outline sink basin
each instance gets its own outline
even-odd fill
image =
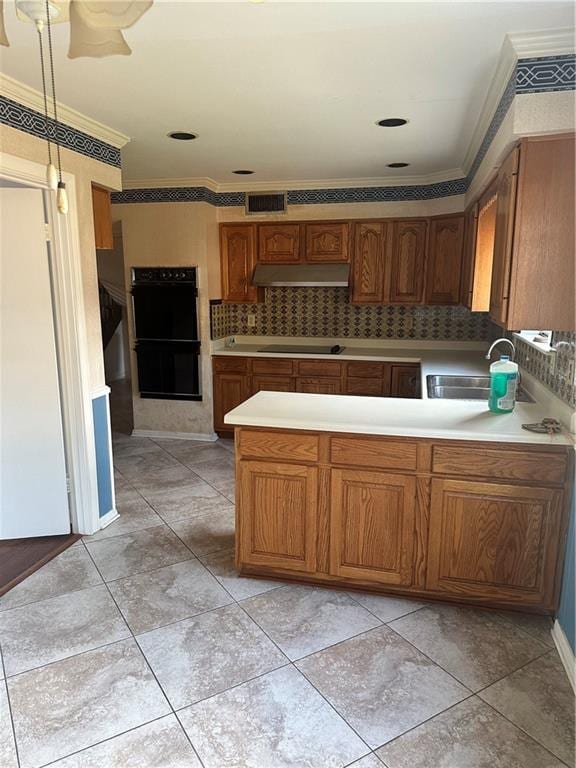
[[[427,375],[427,389],[428,397],[432,399],[477,400],[488,400],[490,387],[490,377],[486,376],[482,377],[439,375]],[[516,400],[520,402],[534,403],[533,398],[521,387],[517,387]]]

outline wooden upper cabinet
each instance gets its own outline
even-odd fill
[[[530,328],[543,328],[569,331],[574,329],[576,291],[575,286],[575,136],[565,134],[522,139],[520,148],[513,236],[510,259],[510,240],[508,236],[508,220],[497,220],[495,259],[499,257],[500,269],[493,284],[494,302],[491,312],[493,319],[511,330]],[[514,181],[507,183],[510,190],[510,205],[508,216],[512,224],[512,201]],[[497,231],[502,223],[503,233]]]
[[[298,263],[302,261],[301,234],[301,224],[278,223],[258,224],[258,261],[264,263],[282,264],[287,263]]]
[[[305,223],[305,261],[314,263],[318,262],[330,263],[349,262],[349,250],[350,226],[348,222],[323,222],[319,223]]]
[[[304,465],[242,460],[238,463],[239,507],[238,512],[239,528],[237,532],[237,561],[243,564],[272,567],[299,572],[315,572],[317,563],[316,538],[318,508],[318,468]]]
[[[431,219],[430,229],[425,304],[455,304],[459,303],[464,225],[464,215]]]
[[[472,308],[474,276],[475,266],[475,256],[477,235],[478,213],[478,202],[475,202],[466,210],[464,220],[464,234],[460,298],[460,303],[470,309]]]
[[[562,516],[562,491],[546,488],[536,488],[485,482],[433,479],[430,514],[427,588],[464,598],[470,597],[485,601],[498,600],[513,603],[532,604],[552,609]]]
[[[220,230],[221,274],[222,284],[222,296],[224,301],[243,303],[251,303],[259,301],[262,295],[252,283],[252,276],[256,261],[255,227],[251,224],[222,224]]]
[[[387,224],[380,222],[368,222],[356,222],[354,230],[354,238],[351,273],[351,290],[350,299],[352,303],[384,303],[387,299],[387,292],[385,283],[386,273],[386,244]]]
[[[407,585],[412,584],[415,511],[416,479],[409,476],[344,468],[331,470],[330,529],[330,574],[339,577],[347,577],[386,584]]]
[[[426,254],[426,241],[428,222],[424,220],[415,220],[411,221],[394,221],[390,265],[390,301],[402,303],[421,303],[423,298],[424,273]]]
[[[499,171],[497,179],[497,197],[496,218],[490,302],[490,315],[495,322],[502,326],[506,326],[508,315],[512,252],[515,220],[517,177],[519,161],[519,148],[515,148],[502,165]]]
[[[95,238],[95,247],[98,249],[105,249],[110,250],[114,249],[112,222],[111,205],[110,192],[106,189],[92,184],[92,198]]]

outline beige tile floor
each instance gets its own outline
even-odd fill
[[[82,540],[0,599],[0,768],[12,768],[306,768],[560,768],[574,765],[574,700],[545,619],[244,578],[234,572],[233,452],[230,443],[205,444],[172,440],[156,441],[116,434],[114,441],[119,520],[97,535]]]

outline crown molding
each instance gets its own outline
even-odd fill
[[[375,177],[348,179],[328,179],[256,182],[247,180],[243,182],[228,182],[220,183],[210,177],[202,177],[167,179],[151,179],[123,180],[123,190],[140,189],[205,187],[215,192],[276,191],[281,190],[285,191],[300,190],[371,188],[412,186],[427,185],[447,181],[451,181],[464,175],[460,169],[452,169],[447,171],[426,175],[415,176]]]
[[[575,36],[576,28],[557,28],[524,33],[513,33],[506,36],[518,59],[572,54],[576,51]]]
[[[60,122],[114,147],[120,149],[130,141],[129,137],[63,104],[58,101],[58,116]],[[0,72],[0,95],[38,112],[44,115],[44,102],[42,94],[33,88]]]

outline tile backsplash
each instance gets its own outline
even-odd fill
[[[211,330],[213,339],[236,335],[394,339],[461,340],[484,340],[488,339],[489,325],[487,315],[483,313],[472,313],[463,307],[441,306],[422,306],[356,305],[350,303],[347,288],[266,288],[264,302],[259,304],[213,303],[211,309]],[[248,326],[249,315],[254,315],[255,325]]]

